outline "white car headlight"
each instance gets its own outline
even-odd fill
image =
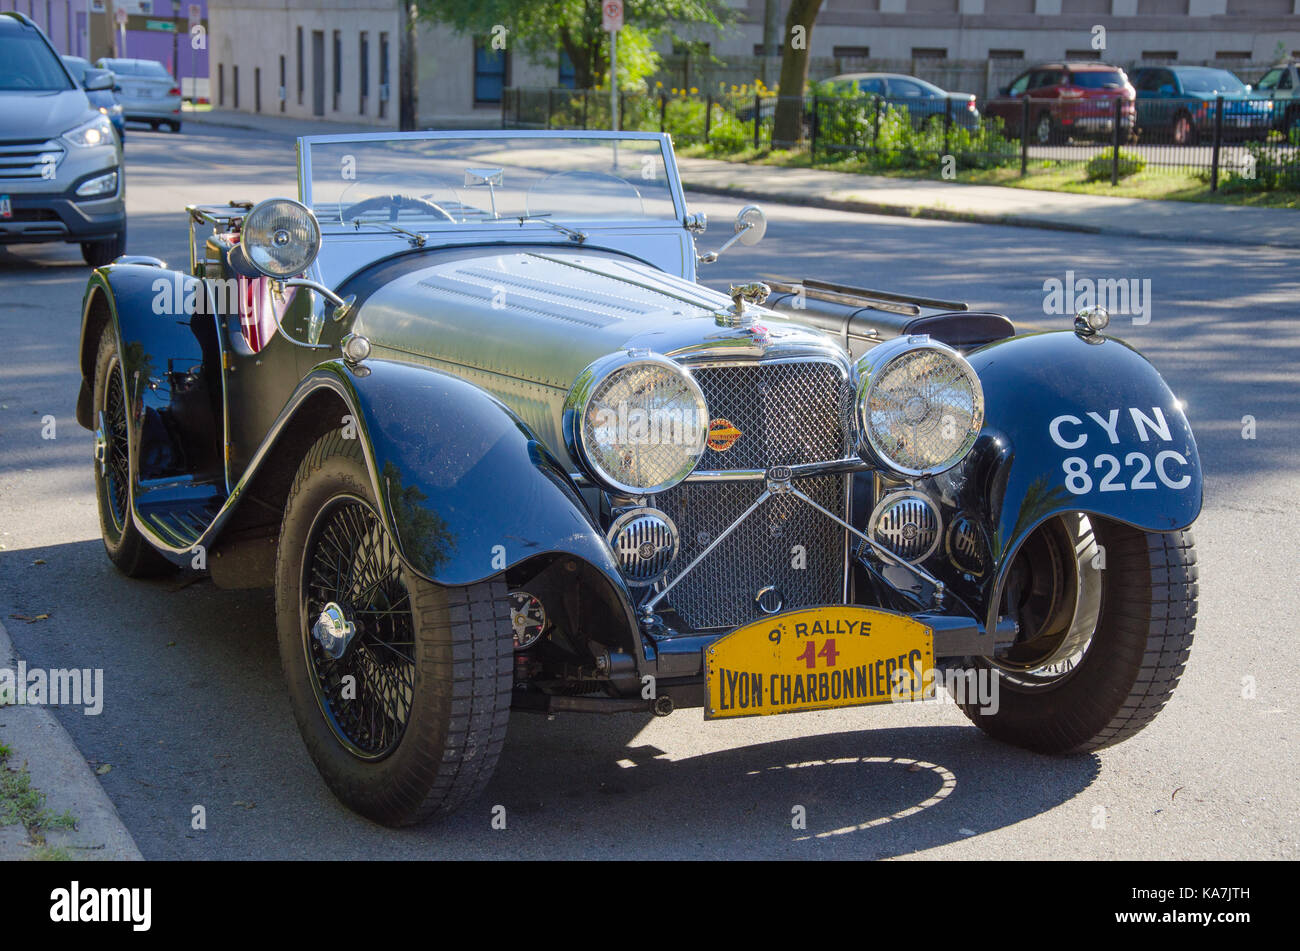
[[[593,479],[612,490],[633,495],[658,493],[678,484],[693,470],[704,450],[708,428],[708,408],[701,389],[687,371],[669,359],[643,350],[604,357],[584,370],[571,388],[565,407],[565,437],[571,455]]]
[[[983,425],[984,403],[981,383],[970,364],[955,350],[926,336],[911,336],[894,339],[870,349],[856,364],[858,452],[866,461],[904,476],[917,477],[943,472],[961,461],[973,445]]]
[[[114,135],[112,125],[108,118],[101,114],[96,116],[87,122],[63,133],[63,139],[72,145],[79,147],[91,147],[114,143]]]
[[[321,247],[321,232],[314,214],[302,203],[289,199],[279,198],[263,201],[249,211],[242,223],[240,243],[243,256],[259,272],[278,281],[303,273],[315,259]]]
[[[117,171],[113,171],[90,179],[77,186],[76,195],[80,197],[90,197],[115,193],[117,189],[118,175]]]

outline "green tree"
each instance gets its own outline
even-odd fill
[[[506,49],[518,49],[534,62],[556,64],[559,50],[566,52],[573,66],[577,88],[592,88],[607,79],[609,60],[608,34],[602,29],[601,0],[417,0],[421,15],[465,33],[493,36],[494,27],[505,27]],[[620,84],[635,85],[658,68],[658,58],[650,45],[675,22],[720,27],[736,16],[723,0],[625,0],[625,29],[619,36]],[[626,68],[622,61],[624,48],[628,52]]]
[[[779,85],[780,98],[776,108],[772,136],[773,145],[794,143],[800,139],[803,116],[800,100],[804,93],[809,71],[809,52],[813,24],[824,0],[792,0],[786,18]]]

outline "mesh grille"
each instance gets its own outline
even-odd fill
[[[777,496],[766,501],[668,595],[666,599],[688,625],[696,629],[738,626],[762,616],[753,600],[763,586],[774,585],[783,597],[783,609],[842,602],[844,574],[844,529],[806,503],[789,496]],[[763,490],[762,481],[736,482],[686,482],[657,497],[656,502],[679,527],[681,548],[676,571],[685,566],[750,506]],[[829,511],[844,514],[846,483],[845,476],[820,476],[796,481],[797,486]],[[795,568],[795,546],[802,546],[805,567]]]
[[[852,391],[839,366],[829,362],[795,362],[734,366],[699,367],[692,371],[705,396],[711,418],[711,433],[722,438],[712,438],[697,466],[703,470],[767,469],[772,466],[826,461],[845,457],[850,450],[847,421],[852,415]],[[718,423],[719,419],[731,424],[730,429]]]

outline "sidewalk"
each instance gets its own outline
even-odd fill
[[[141,860],[141,854],[108,797],[70,736],[49,708],[42,706],[0,705],[0,744],[10,749],[2,770],[27,769],[31,787],[45,794],[44,810],[56,816],[68,812],[77,820],[75,830],[47,829],[43,834],[46,846],[73,860]],[[0,825],[0,862],[29,859],[40,855],[22,823]],[[18,659],[7,631],[0,623],[0,669],[16,671]],[[4,811],[5,797],[0,791],[0,814]]]
[[[749,199],[881,214],[1010,225],[1181,242],[1296,248],[1300,210],[1122,198],[937,181],[923,181],[820,170],[757,165],[678,156],[678,167],[687,190]],[[384,131],[373,126],[213,110],[184,114],[187,123],[248,129],[290,139],[300,135]]]

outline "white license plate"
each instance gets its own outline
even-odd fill
[[[0,195],[0,218],[7,219],[12,217],[12,204],[9,195]]]
[[[138,98],[145,99],[152,98],[154,92],[150,89],[145,87],[139,87],[135,90],[135,94]]]

